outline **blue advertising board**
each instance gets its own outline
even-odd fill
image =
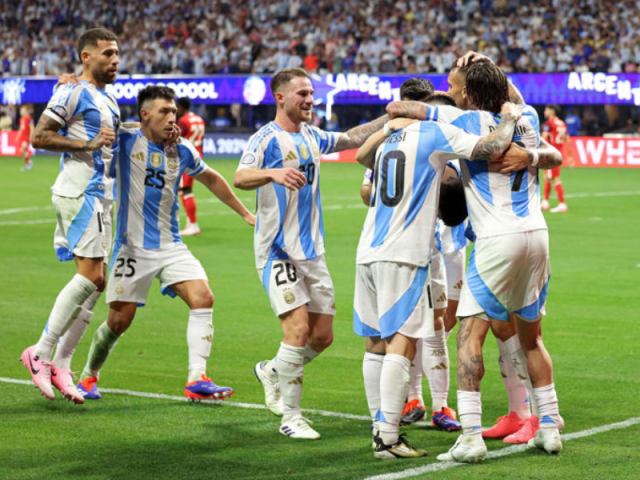
[[[535,105],[552,103],[565,105],[614,104],[640,105],[640,74],[614,74],[581,72],[559,74],[513,74],[508,77],[521,92],[527,103]],[[247,75],[243,76],[134,76],[120,76],[116,83],[107,87],[121,104],[135,104],[136,95],[144,87],[151,84],[167,85],[174,89],[179,97],[187,96],[196,104],[218,104],[225,105],[235,103],[254,105],[273,105],[274,100],[269,88],[270,76]],[[399,97],[399,88],[403,81],[411,77],[406,75],[377,75],[348,73],[344,74],[312,75],[315,92],[314,96],[318,106],[376,104],[385,104]],[[0,77],[0,104],[47,103],[57,79],[50,77]],[[437,90],[447,90],[447,75],[422,75],[431,80]]]

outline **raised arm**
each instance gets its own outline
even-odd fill
[[[255,226],[255,215],[246,208],[235,194],[226,180],[216,171],[208,167],[200,174],[194,177],[197,180],[207,187],[211,192],[225,204],[241,216],[245,222],[251,226]]]
[[[473,51],[469,51],[462,57],[457,60],[457,66],[460,67],[466,66],[469,62],[470,63],[477,61],[481,59],[485,59],[493,63],[493,60],[489,57]],[[508,82],[509,88],[509,101],[517,105],[521,105],[525,104],[524,100],[521,94],[517,88],[510,81]]]
[[[333,151],[337,152],[349,149],[353,149],[361,147],[370,136],[379,130],[383,128],[384,124],[389,120],[389,115],[383,115],[383,116],[373,121],[348,130],[345,134],[340,137]]]
[[[517,121],[521,115],[518,108],[508,102],[503,105],[501,112],[502,116],[502,120],[498,127],[493,132],[487,136],[482,138],[477,144],[471,156],[471,160],[478,160],[497,161],[509,147],[511,143]]]
[[[115,140],[115,130],[103,127],[93,139],[89,140],[71,139],[57,133],[61,127],[60,123],[43,113],[35,128],[33,138],[33,147],[43,149],[54,152],[70,152],[68,153],[97,151],[104,146],[109,146],[113,144]]]

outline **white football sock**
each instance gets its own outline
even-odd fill
[[[559,423],[559,411],[557,395],[555,390],[555,386],[553,383],[544,387],[533,388],[533,396],[538,407],[540,423],[540,428],[549,428],[556,427]],[[545,416],[549,416],[555,423],[542,421]]]
[[[44,331],[34,350],[35,355],[46,361],[50,361],[54,347],[60,338],[64,335],[80,312],[84,303],[88,298],[97,288],[95,284],[82,275],[76,274],[66,286],[62,289],[57,298]]]
[[[539,416],[535,399],[533,395],[533,386],[528,371],[528,364],[526,354],[520,345],[518,340],[517,346],[520,347],[510,352],[512,363],[517,373],[518,378],[521,382],[527,391],[529,396],[529,402],[534,415],[540,418]],[[511,344],[512,347],[515,347],[515,344]]]
[[[424,338],[423,363],[423,367],[429,383],[432,399],[432,412],[438,412],[448,406],[447,402],[450,379],[449,374],[449,361],[446,341],[443,329],[435,331],[435,337]]]
[[[98,300],[102,293],[101,291],[95,290],[84,303],[80,312],[66,333],[60,338],[52,363],[56,368],[70,370],[71,368],[71,362],[77,346],[82,339],[93,317],[93,310]]]
[[[363,374],[365,391],[368,404],[371,415],[373,421],[375,421],[377,413],[380,409],[380,404],[381,400],[380,395],[380,381],[382,368],[385,355],[367,352],[365,352],[363,360]]]
[[[379,430],[382,441],[387,445],[395,444],[398,440],[399,426],[409,386],[411,361],[407,358],[401,355],[393,354],[386,354],[383,363],[380,385],[381,389],[381,401]]]
[[[522,419],[530,418],[529,393],[519,377],[513,362],[512,357],[520,348],[520,344],[517,335],[514,335],[504,342],[496,338],[499,351],[499,365],[502,377],[503,383],[507,391],[509,404],[509,411],[513,411]]]
[[[89,377],[98,377],[101,369],[120,337],[110,329],[106,320],[95,332],[90,349],[88,359],[80,379],[83,380]]]
[[[202,375],[206,374],[207,360],[210,354],[214,332],[214,328],[212,322],[213,308],[190,309],[187,331],[188,356],[189,360],[188,373],[188,382],[199,381]]]
[[[457,394],[458,402],[458,413],[462,427],[463,435],[481,434],[482,429],[481,424],[482,409],[481,400],[481,393],[479,392],[462,391],[458,390]]]
[[[301,414],[301,399],[303,380],[304,347],[295,347],[281,343],[277,356],[277,372],[283,403],[283,421],[288,420],[292,417]]]
[[[316,351],[307,344],[304,348],[304,360],[303,364],[305,365],[309,363],[319,356],[321,352]]]
[[[424,405],[422,381],[424,375],[423,366],[423,352],[422,341],[418,340],[416,343],[416,353],[410,367],[410,379],[409,388],[407,396],[407,400],[410,401],[416,399],[419,401],[419,405]]]

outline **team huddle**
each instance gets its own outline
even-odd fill
[[[462,430],[454,446],[437,460],[473,463],[483,461],[488,451],[482,438],[505,438],[506,443],[528,443],[552,454],[562,449],[559,431],[563,428],[554,385],[551,359],[543,344],[541,324],[550,276],[548,233],[539,198],[538,170],[557,168],[563,156],[540,137],[538,117],[494,63],[471,52],[451,67],[448,93],[436,92],[425,79],[412,79],[404,83],[400,100],[387,105],[387,115],[343,133],[329,132],[310,126],[314,90],[310,77],[303,69],[283,69],[272,77],[271,88],[277,107],[276,118],[251,137],[232,182],[236,188],[258,191],[256,215],[246,209],[224,178],[204,163],[201,154],[177,124],[177,115],[190,109],[169,87],[148,86],[137,95],[140,124],[121,124],[117,102],[104,88],[115,81],[119,58],[117,38],[105,29],[91,29],[79,37],[78,48],[84,69],[78,81],[58,86],[34,132],[34,146],[62,153],[60,174],[51,190],[58,220],[53,246],[60,261],[75,260],[78,272],[60,292],[38,343],[25,349],[21,357],[37,388],[49,399],[54,399],[54,387],[75,403],[101,398],[98,388],[99,372],[140,306],[144,305],[154,278],[158,278],[162,294],[180,297],[189,307],[187,338],[189,361],[185,395],[192,399],[225,399],[234,393],[232,388],[217,385],[205,373],[213,336],[213,297],[204,268],[181,240],[181,234],[199,234],[191,190],[181,191],[186,209],[193,208],[186,230],[179,231],[177,194],[195,177],[253,228],[256,270],[282,329],[283,338],[273,358],[258,362],[253,373],[264,389],[266,408],[282,418],[278,432],[296,440],[322,438],[300,411],[305,364],[315,360],[333,342],[334,289],[326,263],[320,184],[320,155],[358,148],[357,161],[368,169],[360,192],[368,210],[357,250],[353,317],[355,334],[364,337],[363,378],[372,424],[374,456],[383,459],[422,457],[428,453],[411,445],[399,427],[422,419],[426,413],[422,392],[422,375],[428,376],[432,400],[431,424],[443,430]],[[484,373],[482,346],[490,328],[499,344],[501,370],[509,401],[509,411],[493,428],[482,430],[480,384]],[[71,359],[92,318],[95,305],[105,289],[110,314],[95,332],[85,367],[77,386],[70,371]],[[458,412],[448,406],[449,374],[447,339],[458,320]],[[465,276],[465,250],[469,240],[474,244]],[[112,233],[114,200],[117,230]]]

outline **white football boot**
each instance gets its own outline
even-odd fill
[[[484,461],[487,454],[487,449],[480,431],[471,435],[460,435],[452,448],[448,452],[437,456],[437,460],[442,461],[446,461],[462,463],[478,463]]]
[[[283,408],[279,382],[276,372],[267,372],[264,367],[268,360],[260,362],[255,366],[254,373],[258,381],[262,384],[265,395],[265,405],[275,416],[283,416]]]
[[[301,439],[316,440],[321,438],[321,435],[313,429],[310,425],[312,422],[300,415],[296,415],[288,419],[284,417],[279,430],[282,435],[284,435],[296,439]]]

